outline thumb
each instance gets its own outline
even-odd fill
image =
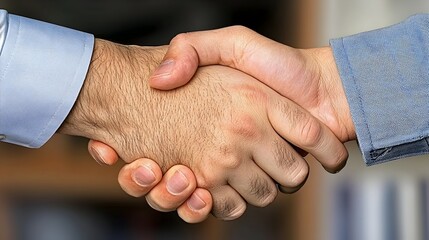
[[[285,86],[292,87],[288,84],[284,83],[284,80],[294,76],[297,69],[302,69],[301,63],[297,58],[296,50],[267,38],[245,27],[239,26],[232,26],[224,28],[213,30],[185,33],[180,34],[173,38],[162,62],[149,79],[150,86],[162,90],[169,90],[182,86],[190,81],[199,66],[215,65],[219,64],[237,69],[246,73],[261,81],[284,95],[281,89]]]
[[[195,73],[199,65],[198,54],[191,44],[189,44],[185,41],[175,41],[179,38],[177,37],[172,40],[164,58],[159,66],[155,70],[149,79],[149,83],[151,87],[161,90],[169,90],[180,87],[188,83]]]

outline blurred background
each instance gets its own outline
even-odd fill
[[[415,157],[371,167],[365,167],[356,143],[352,142],[347,145],[351,153],[348,164],[342,172],[334,175],[328,174],[309,156],[311,173],[307,183],[298,193],[291,195],[280,195],[273,204],[263,209],[250,207],[240,219],[230,222],[224,222],[211,217],[203,223],[191,225],[184,223],[173,213],[159,213],[148,207],[144,199],[135,199],[122,192],[116,180],[121,163],[114,167],[99,166],[91,159],[86,151],[86,139],[56,136],[41,149],[33,150],[0,143],[0,239],[11,240],[56,240],[177,239],[318,239],[335,240],[352,239],[397,240],[429,239],[429,169],[428,156]],[[413,14],[429,11],[429,1],[425,0],[312,0],[266,0],[262,1],[246,0],[179,0],[31,0],[1,0],[0,7],[13,13],[58,24],[93,33],[98,37],[126,44],[153,45],[167,44],[172,37],[181,32],[217,28],[237,24],[244,25],[270,38],[295,47],[305,48],[328,45],[329,39],[394,24]]]

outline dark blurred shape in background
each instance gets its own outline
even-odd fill
[[[211,217],[202,224],[190,225],[183,222],[173,213],[159,213],[149,208],[144,199],[135,199],[122,192],[115,179],[121,164],[115,167],[100,167],[86,153],[86,139],[57,136],[41,149],[32,150],[6,144],[0,145],[2,156],[0,160],[0,239],[36,240],[64,240],[168,239],[282,239],[293,237],[296,221],[291,221],[295,211],[291,199],[284,197],[267,209],[250,208],[243,218],[233,222],[222,222]],[[264,35],[281,42],[296,45],[300,43],[299,13],[304,4],[296,1],[267,0],[263,1],[247,0],[57,0],[0,0],[0,7],[12,13],[57,24],[92,33],[97,37],[125,44],[152,45],[161,45],[168,44],[171,38],[182,32],[213,29],[233,25],[244,25]]]
[[[39,150],[27,149],[7,144],[0,144],[0,240],[66,240],[203,239],[212,240],[225,239],[268,240],[287,239],[312,240],[381,239],[394,240],[429,239],[429,180],[427,155],[366,168],[355,143],[347,144],[350,154],[347,166],[341,173],[333,175],[326,173],[311,157],[307,158],[311,168],[311,173],[306,184],[298,193],[291,195],[280,194],[274,203],[263,209],[250,207],[240,219],[230,222],[224,222],[211,217],[202,223],[193,225],[184,223],[175,213],[159,213],[151,209],[144,200],[130,197],[121,190],[116,180],[121,164],[111,167],[98,166],[89,156],[86,150],[86,139],[56,136]],[[312,47],[328,45],[328,39],[386,26],[396,23],[417,12],[429,12],[429,1],[425,0],[347,0],[263,0],[41,0],[0,0],[0,7],[13,13],[93,33],[98,37],[125,44],[152,45],[165,45],[178,33],[218,28],[233,25],[244,25],[270,38],[295,47]]]
[[[250,0],[219,0],[215,1],[207,0],[95,0],[88,1],[84,0],[58,0],[54,1],[46,0],[2,0],[0,7],[5,8],[13,13],[59,24],[95,34],[98,37],[128,44],[135,44],[156,45],[167,44],[174,35],[183,32],[210,29],[238,24],[247,26],[263,34],[280,41],[285,40],[285,33],[287,27],[283,18],[288,15],[291,20],[295,17],[295,13],[299,4],[293,1],[269,0],[262,1]],[[289,26],[296,25],[296,18],[294,23]]]

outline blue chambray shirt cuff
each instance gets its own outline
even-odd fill
[[[30,19],[9,14],[7,33],[0,57],[0,133],[6,136],[2,141],[29,147],[39,147],[49,140],[62,123],[70,111],[76,100],[86,75],[92,54],[94,43],[93,35]]]
[[[337,39],[330,42],[343,84],[351,111],[359,144],[366,164],[371,165],[405,157],[428,153],[429,119],[429,113],[428,109],[429,99],[429,19],[427,14],[413,16],[401,23],[386,28]]]

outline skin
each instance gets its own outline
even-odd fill
[[[206,219],[212,209],[213,202],[211,194],[205,189],[197,187],[195,176],[189,168],[183,165],[176,165],[171,168],[164,174],[157,163],[150,159],[144,158],[140,158],[126,165],[121,169],[118,177],[119,183],[126,193],[132,196],[137,197],[145,196],[147,201],[152,208],[164,212],[176,210],[179,216],[185,221],[189,223],[197,223]],[[90,140],[88,144],[88,151],[91,153],[92,157],[102,164],[111,165],[115,164],[118,160],[118,156],[114,149],[103,143],[95,140]],[[179,186],[186,186],[181,192],[171,192],[168,184]],[[185,178],[176,176],[174,172],[179,170],[184,174]]]
[[[287,98],[295,102],[306,109],[331,129],[340,140],[344,142],[356,139],[355,129],[351,118],[350,111],[333,55],[332,49],[328,47],[309,49],[297,49],[278,43],[242,26],[234,26],[215,30],[180,34],[171,41],[170,46],[161,64],[153,74],[149,81],[151,86],[158,89],[169,90],[182,86],[189,82],[199,66],[205,66],[217,64],[230,67],[247,73]]]
[[[155,88],[163,90],[171,90],[182,86],[190,80],[199,66],[215,65],[219,64],[240,70],[254,77],[284,96],[301,105],[332,130],[337,137],[343,142],[356,139],[356,136],[347,101],[338,71],[336,67],[331,47],[326,47],[311,49],[295,49],[276,42],[262,36],[245,27],[234,26],[216,30],[180,34],[171,41],[170,46],[161,64],[155,71],[149,80],[150,85]],[[167,192],[166,187],[159,184],[153,191]],[[103,156],[107,159],[115,159],[115,154]],[[166,202],[166,199],[157,199],[158,202]],[[280,190],[291,192],[281,186]],[[188,195],[184,194],[181,199],[185,199]],[[149,191],[148,198],[152,198]],[[109,148],[106,144],[103,148]],[[203,219],[202,215],[197,219]]]
[[[166,51],[165,47],[146,48],[135,46],[124,46],[101,40],[97,40],[87,77],[74,107],[60,129],[60,133],[88,137],[111,146],[121,159],[129,163],[138,158],[154,159],[159,168],[151,168],[152,165],[128,165],[125,172],[133,172],[142,167],[154,172],[155,181],[175,192],[179,190],[190,191],[198,186],[193,196],[201,195],[201,188],[208,190],[213,198],[213,215],[223,219],[235,219],[243,213],[246,207],[246,202],[257,206],[265,206],[273,201],[277,193],[276,182],[285,187],[293,189],[300,187],[308,176],[308,165],[292,145],[311,153],[319,160],[324,167],[333,171],[343,166],[347,155],[346,149],[329,129],[293,102],[281,96],[250,76],[234,69],[218,66],[203,67],[198,70],[189,84],[179,89],[167,92],[151,89],[148,84],[149,75],[160,62]],[[159,177],[159,170],[164,173],[178,163],[190,167],[195,175],[195,183],[187,176],[193,173],[174,168],[165,178],[179,178],[190,181],[185,188],[172,184]],[[124,186],[128,182],[136,182],[136,175],[129,176],[125,174],[119,176]],[[149,202],[156,207],[169,209],[155,201]],[[192,218],[192,214],[186,216],[186,206],[181,216]]]

